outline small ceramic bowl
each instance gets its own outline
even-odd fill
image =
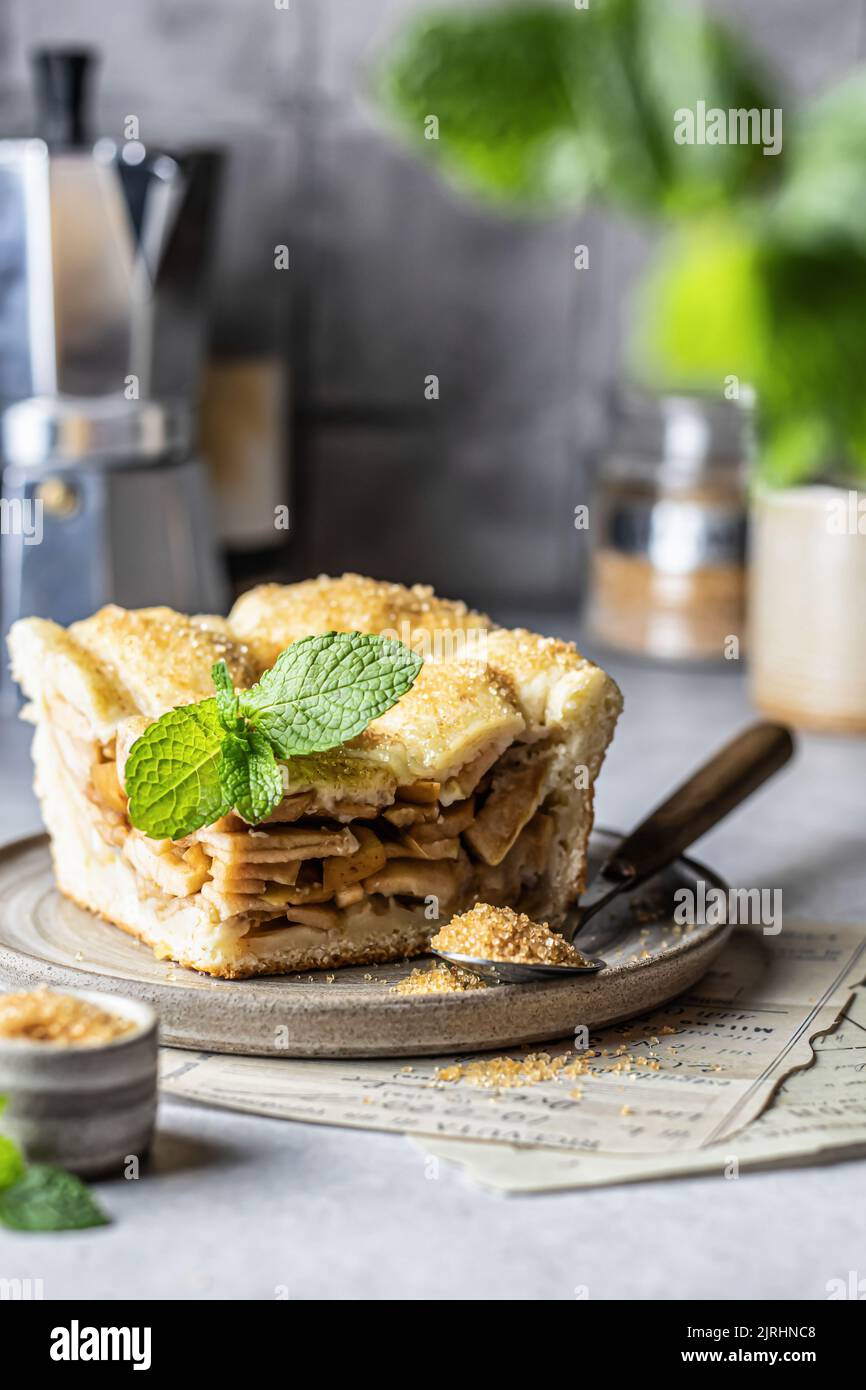
[[[30,1161],[52,1164],[84,1176],[122,1174],[130,1158],[144,1159],[151,1141],[156,1117],[158,1024],[156,1013],[148,1005],[122,996],[64,989],[57,991],[86,1001],[134,1023],[134,1030],[108,1043],[83,1046],[0,1039],[0,1094],[8,1099],[0,1120],[0,1131],[14,1138]]]

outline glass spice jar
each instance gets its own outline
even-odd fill
[[[630,389],[616,393],[609,442],[597,476],[595,497],[590,509],[591,575],[588,617],[593,634],[601,641],[620,650],[662,660],[705,661],[741,654],[741,645],[732,650],[730,638],[742,643],[745,605],[746,503],[745,487],[750,417],[741,404],[714,397],[680,394],[649,396]]]

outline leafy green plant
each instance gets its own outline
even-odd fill
[[[633,359],[645,377],[660,387],[675,382],[708,390],[730,373],[755,386],[760,406],[760,476],[770,485],[795,485],[830,471],[853,478],[866,477],[866,396],[862,388],[866,363],[866,76],[860,72],[792,123],[784,181],[771,197],[733,205],[726,217],[686,222],[667,242],[644,288]]]
[[[447,11],[414,21],[394,45],[374,77],[377,99],[405,138],[462,186],[497,203],[530,211],[573,206],[597,196],[617,206],[652,215],[709,206],[773,174],[772,164],[755,145],[703,146],[674,142],[672,112],[701,100],[724,109],[771,105],[769,87],[755,58],[720,25],[665,0],[594,0],[587,10],[541,5]],[[433,140],[427,122],[432,114],[439,124]]]
[[[770,483],[791,484],[818,475],[829,465],[866,476],[866,331],[866,76],[860,71],[785,126],[782,154],[768,158],[759,144],[676,144],[675,113],[681,108],[780,109],[777,87],[740,40],[723,26],[668,0],[593,0],[586,10],[545,5],[440,13],[411,24],[387,52],[374,80],[380,105],[403,136],[457,186],[514,211],[545,213],[595,200],[661,221],[668,231],[643,291],[630,358],[633,373],[656,389],[687,388],[718,392],[732,375],[757,393],[761,476]]]

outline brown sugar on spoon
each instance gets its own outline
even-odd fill
[[[485,903],[478,903],[468,911],[452,918],[431,941],[431,948],[452,954],[494,961],[556,965],[583,965],[586,959],[565,938],[546,923],[537,923],[525,914],[506,907],[495,907]]]

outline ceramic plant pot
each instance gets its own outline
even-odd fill
[[[761,489],[754,498],[752,515],[749,623],[749,650],[753,698],[760,708],[773,717],[804,728],[844,733],[866,733],[866,490],[815,485],[781,490]]]

